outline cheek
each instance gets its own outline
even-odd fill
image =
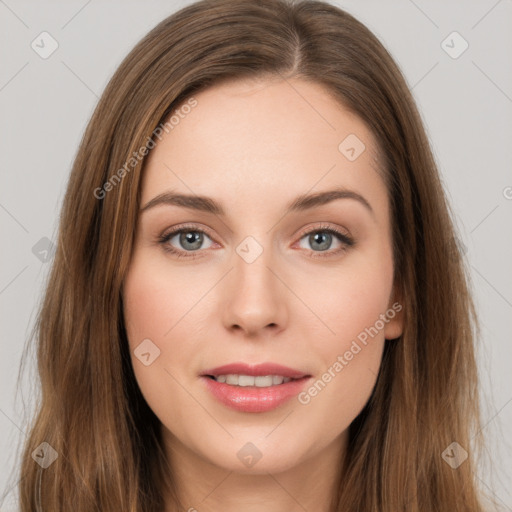
[[[324,325],[322,337],[329,352],[341,350],[367,328],[373,326],[379,319],[380,315],[387,311],[391,297],[393,281],[393,269],[391,252],[384,247],[372,251],[368,251],[364,254],[355,254],[349,258],[335,270],[331,269],[327,274],[325,270],[318,270],[303,282],[300,292],[301,296],[308,298],[308,304]],[[383,338],[383,327],[379,321],[379,337]]]
[[[123,291],[124,317],[129,340],[134,344],[145,338],[151,338],[159,341],[161,346],[175,332],[175,328],[179,329],[179,323],[198,303],[212,281],[196,272],[177,272],[166,262],[165,258],[148,255],[141,251],[140,255],[135,255],[125,280]]]
[[[135,271],[129,277],[125,283],[124,306],[124,314],[129,341],[134,344],[145,338],[160,339],[165,332],[171,328],[173,319],[168,313],[178,304],[169,286],[163,287],[161,281],[156,279],[149,273],[143,273]]]
[[[193,407],[194,403],[183,385],[183,371],[189,367],[197,352],[197,346],[191,342],[197,337],[194,331],[196,324],[191,319],[196,311],[194,306],[206,291],[208,282],[190,273],[170,272],[169,268],[147,254],[134,258],[124,283],[123,292],[124,316],[132,364],[136,381],[141,392],[148,405],[162,423],[173,431],[181,432],[185,439],[190,427],[188,416],[183,413]],[[148,366],[137,355],[154,351],[159,354]],[[140,350],[141,342],[148,344],[144,351]]]
[[[136,379],[143,395],[154,410],[159,410],[163,397],[168,397],[176,392],[176,381],[172,378],[177,367],[183,366],[180,362],[187,361],[195,349],[188,343],[179,343],[179,350],[168,341],[174,338],[179,342],[179,334],[186,315],[202,295],[190,275],[186,278],[175,272],[170,275],[168,270],[153,258],[136,253],[125,280],[123,288],[124,319],[133,367]],[[141,356],[149,353],[149,356]]]
[[[362,409],[369,398],[375,384],[381,362],[385,341],[384,328],[386,324],[381,315],[386,316],[392,291],[393,271],[391,253],[381,248],[373,253],[368,251],[364,257],[353,258],[340,268],[339,272],[330,272],[328,279],[319,274],[305,283],[301,293],[311,298],[310,306],[322,321],[322,335],[318,334],[312,351],[323,361],[323,368],[299,400],[305,406],[317,411],[324,421],[323,426],[333,432],[345,429]],[[314,292],[311,283],[315,283]]]

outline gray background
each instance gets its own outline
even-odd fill
[[[414,0],[343,0],[335,3],[360,19],[381,39],[400,65],[417,100],[456,217],[482,323],[482,336],[478,343],[478,362],[482,378],[483,422],[494,472],[485,465],[480,476],[482,484],[506,510],[512,510],[512,449],[510,439],[512,428],[511,320],[512,314],[512,168],[512,0],[438,1]],[[106,83],[126,53],[153,25],[190,2],[162,1],[118,1],[82,0],[43,2],[16,0],[0,0],[1,63],[0,69],[1,153],[0,224],[3,252],[0,270],[1,345],[0,366],[0,492],[16,483],[8,476],[17,462],[15,451],[27,431],[24,412],[30,417],[35,386],[29,378],[22,381],[22,390],[16,395],[16,381],[22,349],[32,325],[49,263],[44,261],[48,240],[55,240],[58,214],[71,165],[84,128]],[[33,50],[30,43],[42,45],[39,35],[46,30],[58,43],[58,49],[46,60]],[[1,512],[15,510],[16,496],[13,490],[0,507]],[[456,30],[470,47],[455,59],[446,52],[459,53],[464,41],[449,35]]]

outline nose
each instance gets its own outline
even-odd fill
[[[234,267],[228,278],[228,284],[224,290],[223,310],[222,315],[224,327],[231,331],[241,331],[247,337],[267,336],[271,333],[276,334],[285,328],[288,318],[288,314],[286,302],[286,288],[278,278],[279,273],[272,266],[272,262],[266,249],[255,261],[249,263],[237,255],[234,255]]]

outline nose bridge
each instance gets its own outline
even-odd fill
[[[283,292],[280,288],[281,284],[270,269],[275,259],[272,253],[272,245],[267,237],[258,237],[248,236],[237,245],[233,257],[233,271],[231,277],[233,281],[229,297],[225,304],[224,321],[227,328],[237,326],[247,332],[253,333],[268,326],[277,327],[283,327],[286,320],[286,308],[284,302]]]
[[[248,262],[242,257],[238,255],[234,258],[234,278],[238,285],[238,292],[237,294],[240,298],[260,295],[262,298],[271,299],[275,294],[275,278],[268,268],[271,267],[271,255],[269,250],[265,250],[253,261]]]

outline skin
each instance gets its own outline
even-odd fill
[[[174,205],[158,205],[140,214],[132,258],[123,288],[124,312],[135,376],[146,401],[161,421],[165,447],[185,510],[268,511],[328,510],[348,437],[348,427],[366,404],[376,381],[384,345],[402,334],[402,313],[390,320],[307,405],[293,398],[273,411],[247,414],[227,408],[208,393],[199,375],[206,369],[233,362],[276,362],[313,375],[313,383],[327,371],[365,328],[371,326],[399,299],[394,292],[391,230],[388,193],[375,161],[375,140],[362,121],[333,99],[321,85],[300,80],[233,81],[217,85],[195,96],[199,104],[159,141],[146,160],[141,192],[141,207],[164,191],[209,196],[224,206],[226,217]],[[178,258],[165,250],[158,237],[184,222],[206,231],[198,258]],[[341,199],[304,211],[282,215],[287,204],[301,194],[327,190],[341,186],[361,194],[370,203],[373,214],[355,199]],[[310,236],[326,225],[354,237],[356,244],[336,253],[345,244],[334,236],[326,252]],[[354,162],[349,161],[337,147],[350,134],[355,134],[367,147]],[[133,352],[143,339],[150,339],[160,350],[160,355],[146,367]],[[247,236],[253,236],[264,251],[250,264],[235,251]],[[244,465],[236,454],[250,441],[263,456],[252,468]],[[166,244],[191,255],[191,243],[183,245],[177,235]],[[168,499],[166,511],[176,510]]]

